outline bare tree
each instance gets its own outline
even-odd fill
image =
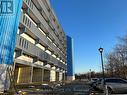
[[[112,76],[118,77],[127,78],[127,35],[123,36],[125,37],[120,37],[119,39],[119,43],[114,47],[113,52],[111,52],[107,55],[106,59],[107,57],[107,62],[106,69],[108,69],[108,73]]]

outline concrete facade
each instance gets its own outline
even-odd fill
[[[14,54],[15,75],[15,82],[18,84],[22,84],[27,83],[25,84],[36,83],[45,83],[63,81],[65,80],[65,73],[67,69],[66,62],[66,37],[64,32],[58,21],[50,4],[49,0],[23,0],[23,1],[20,18],[18,31],[17,34],[16,46]]]

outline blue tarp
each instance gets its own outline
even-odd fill
[[[13,62],[13,56],[16,42],[16,38],[19,22],[21,10],[22,2],[22,0],[0,0],[0,64],[12,64]]]

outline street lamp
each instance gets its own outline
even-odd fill
[[[104,92],[105,95],[108,95],[108,91],[107,86],[105,83],[105,79],[104,70],[103,57],[103,47],[102,49],[100,46],[99,51],[101,55],[101,59],[102,67],[103,78],[103,82]]]
[[[101,59],[102,67],[103,79],[103,85],[105,85],[105,81],[104,70],[103,57],[103,48],[99,47],[101,48],[98,49],[101,55]]]

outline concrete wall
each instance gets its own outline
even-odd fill
[[[51,69],[50,76],[50,81],[52,82],[56,81],[56,71],[52,70]]]

